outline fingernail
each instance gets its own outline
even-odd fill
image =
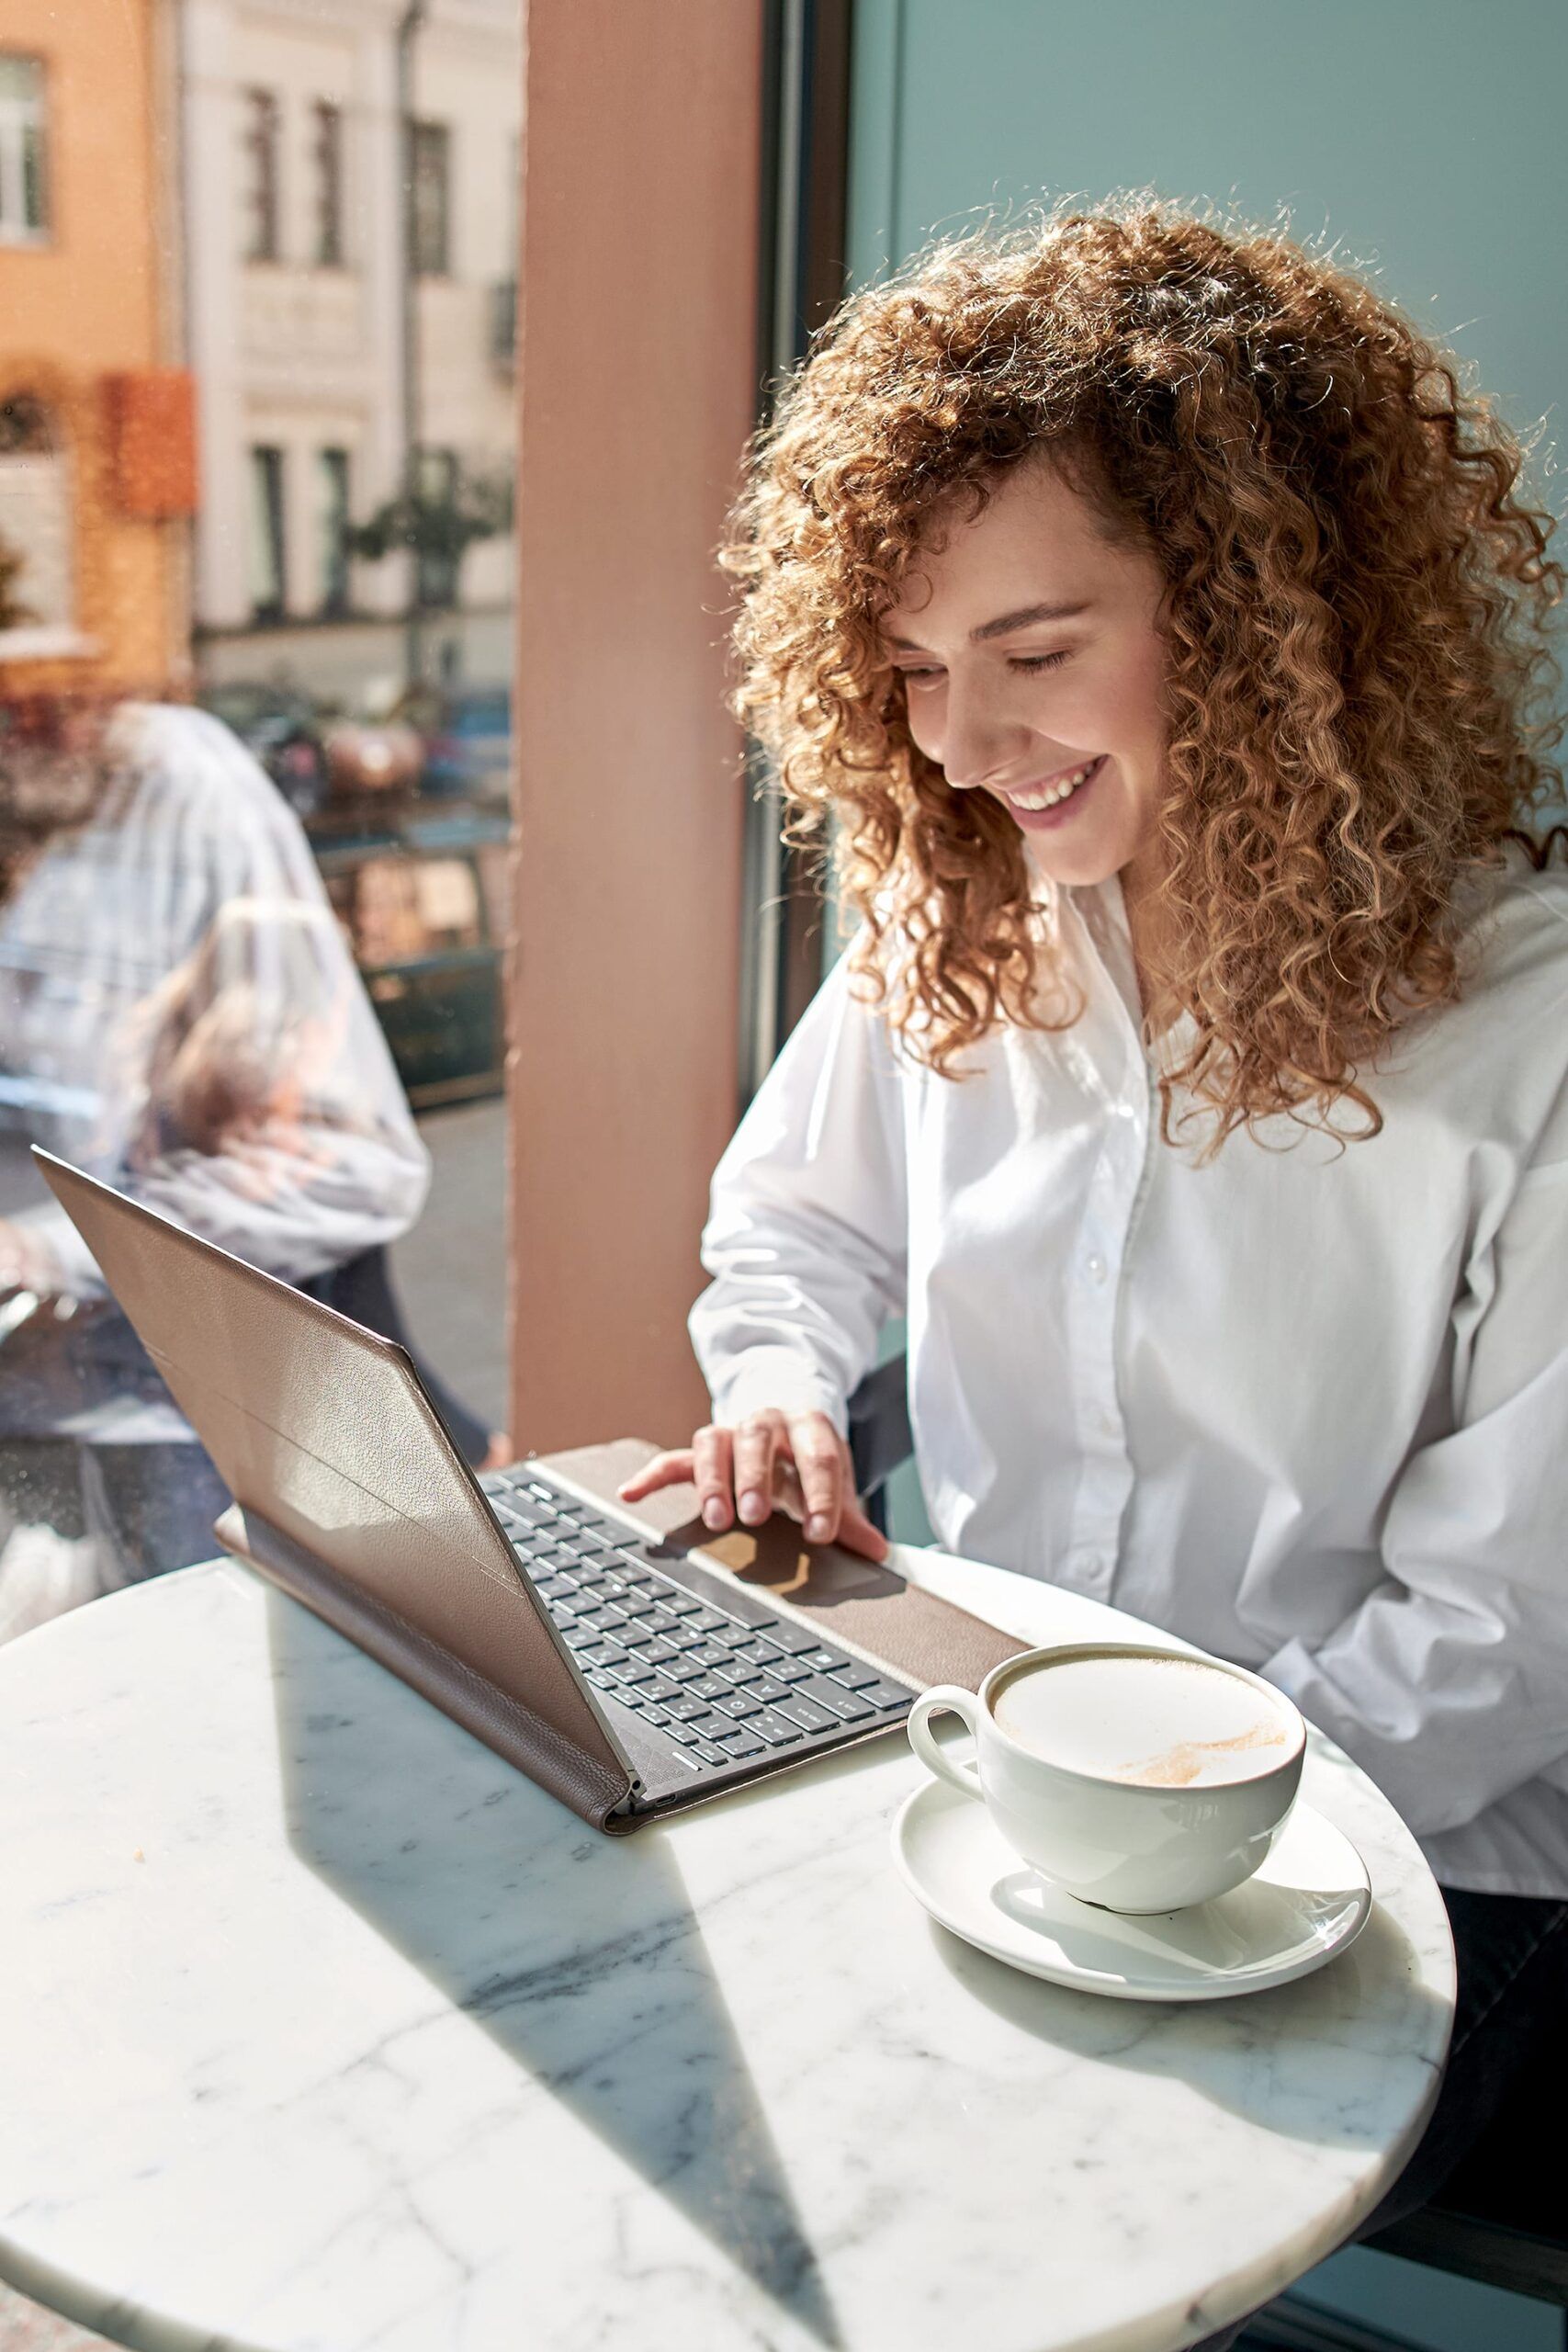
[[[742,1520],[749,1524],[758,1524],[768,1516],[768,1508],[764,1498],[759,1492],[751,1491],[742,1495],[739,1503],[739,1512]]]
[[[824,1542],[828,1540],[831,1528],[831,1521],[828,1516],[818,1513],[809,1517],[806,1523],[806,1533],[808,1539],[815,1542]]]
[[[703,1507],[703,1518],[705,1524],[713,1530],[724,1527],[728,1515],[723,1503],[718,1498],[710,1498]]]

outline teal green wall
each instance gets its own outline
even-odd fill
[[[1003,214],[1034,200],[1151,186],[1166,197],[1233,204],[1248,216],[1270,220],[1284,205],[1299,238],[1326,234],[1420,322],[1472,359],[1517,431],[1550,413],[1559,443],[1568,376],[1568,174],[1563,156],[1563,107],[1568,96],[1568,6],[1561,0],[857,0],[852,120],[851,252],[857,282],[993,207]]]

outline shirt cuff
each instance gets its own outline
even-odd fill
[[[841,1437],[847,1437],[848,1422],[846,1401],[839,1385],[811,1358],[785,1347],[758,1346],[743,1350],[713,1390],[713,1417],[719,1425],[732,1427],[751,1414],[774,1407],[789,1416],[812,1412],[826,1413]]]

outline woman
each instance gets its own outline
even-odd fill
[[[112,1300],[85,1245],[39,1178],[28,1147],[42,1144],[263,1269],[319,1291],[411,1226],[425,1199],[429,1166],[385,1045],[297,821],[252,757],[219,721],[199,711],[149,704],[106,707],[13,705],[0,752],[0,1640],[135,1577],[209,1555],[212,1520],[227,1498],[213,1469]]]
[[[772,748],[797,813],[837,820],[846,891],[863,925],[763,1086],[716,1173],[694,1336],[714,1397],[713,1423],[622,1491],[694,1476],[711,1528],[792,1507],[812,1537],[882,1548],[852,1498],[844,1409],[887,1317],[907,1313],[916,1454],[933,1527],[949,1548],[1110,1600],[1268,1675],[1366,1767],[1412,1824],[1447,1891],[1461,1950],[1461,2011],[1445,2103],[1400,2193],[1406,2206],[1435,2186],[1536,2044],[1540,2018],[1568,1991],[1568,889],[1513,838],[1550,797],[1547,520],[1518,498],[1518,450],[1444,357],[1364,285],[1273,236],[1235,237],[1156,207],[1063,220],[1006,245],[966,240],[849,304],[800,375],[759,452],[737,546],[743,713]]]

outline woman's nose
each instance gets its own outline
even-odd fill
[[[958,789],[982,788],[999,776],[1016,772],[1030,738],[1030,729],[982,695],[964,691],[954,682],[949,684],[942,763],[948,783]]]

